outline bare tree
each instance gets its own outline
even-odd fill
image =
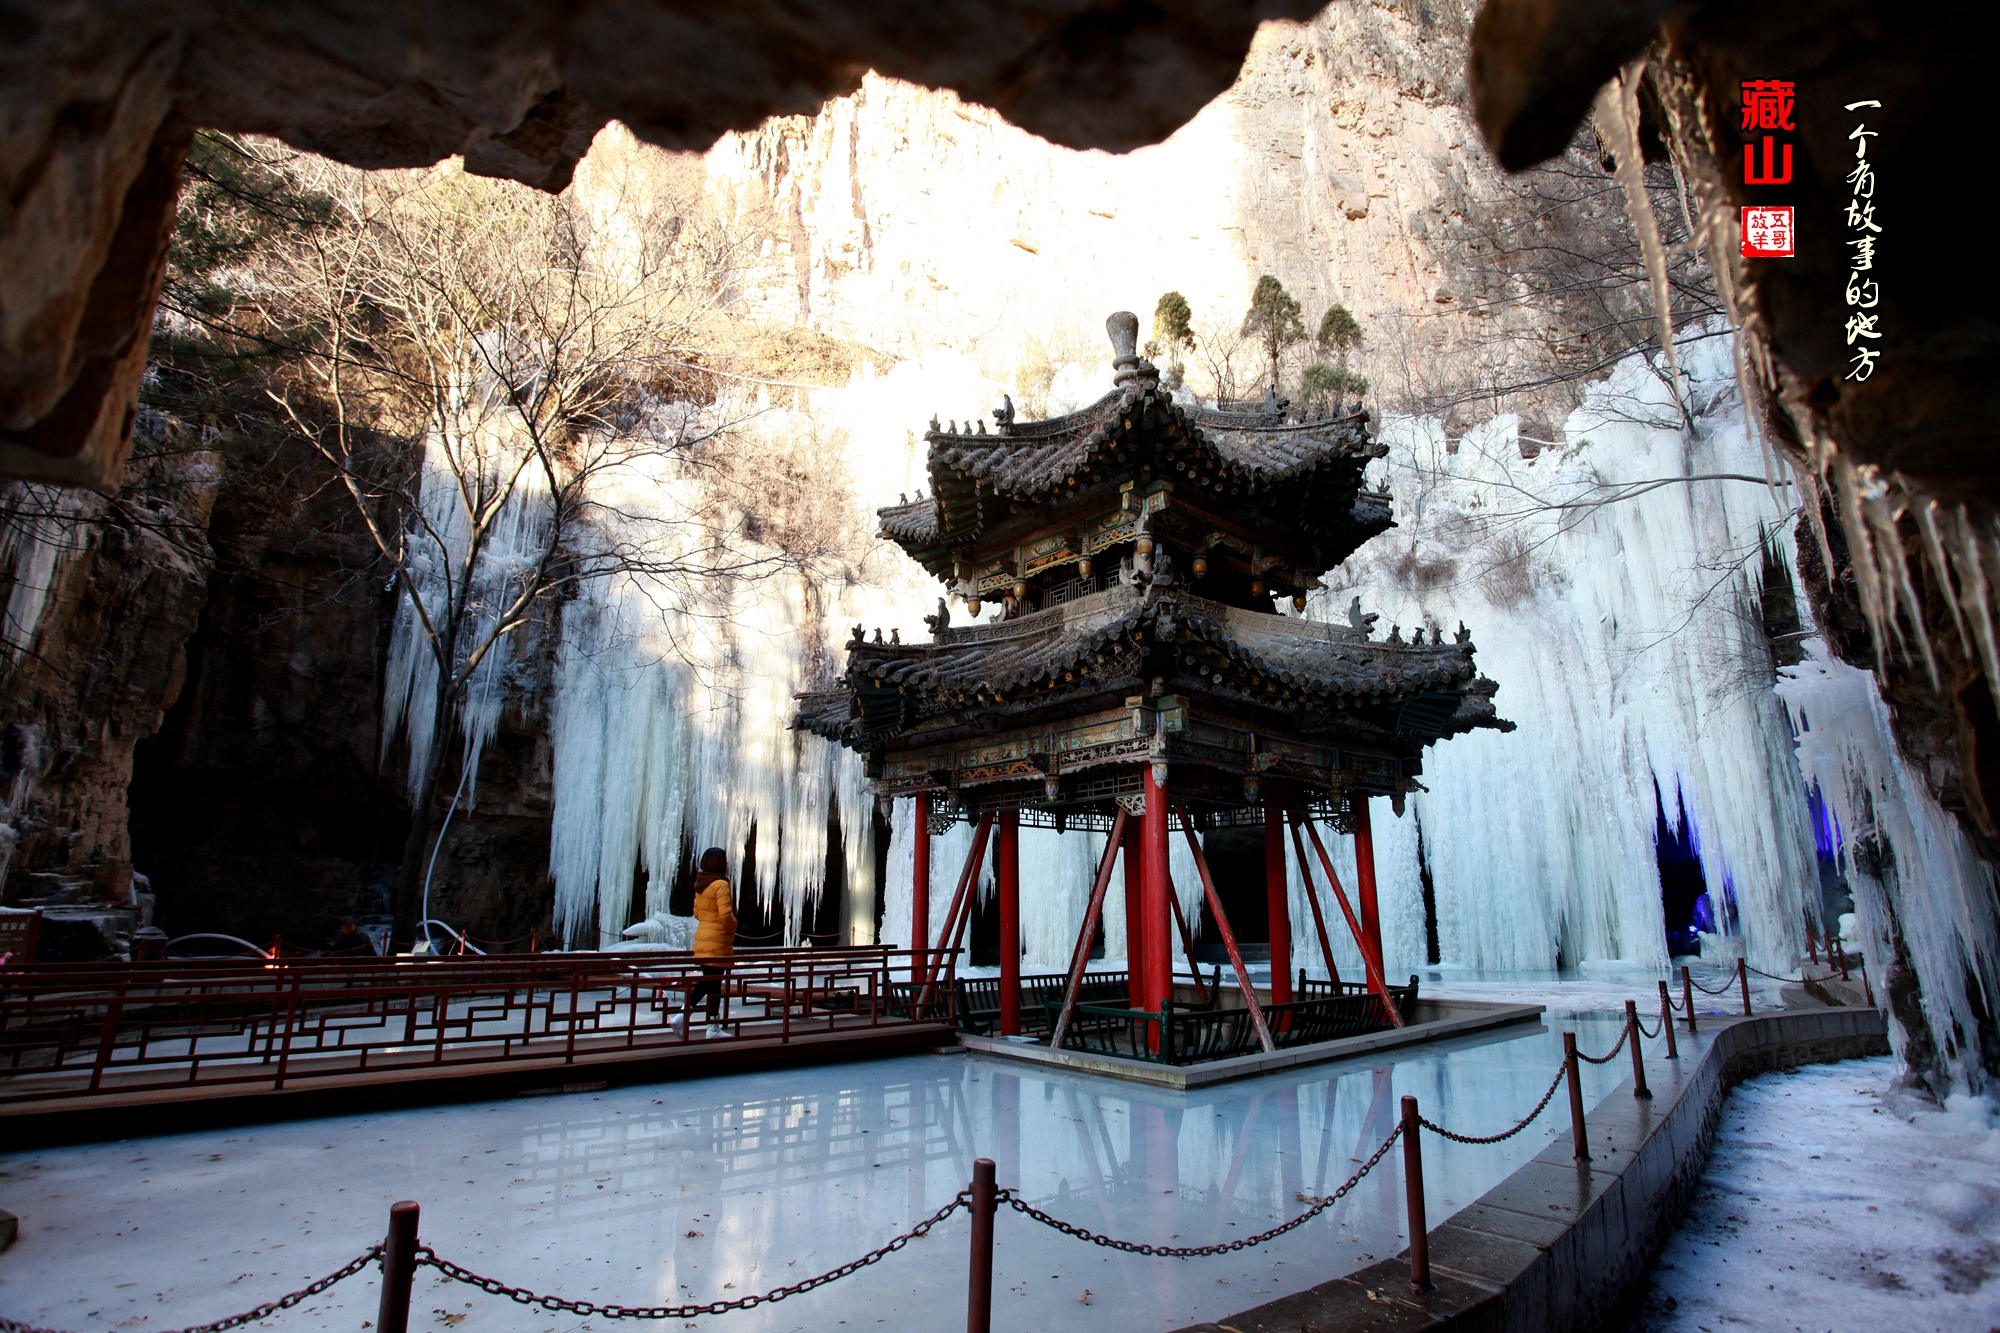
[[[327,165],[320,187],[336,206],[333,224],[302,233],[282,257],[267,298],[293,315],[273,324],[309,328],[296,377],[267,393],[333,473],[401,596],[402,676],[394,656],[383,747],[405,708],[413,815],[394,889],[395,938],[417,938],[419,894],[435,851],[439,789],[450,738],[462,739],[461,792],[498,708],[501,664],[520,635],[583,582],[621,574],[656,585],[668,599],[701,578],[772,571],[787,557],[669,499],[702,490],[677,484],[702,466],[722,431],[701,365],[703,338],[729,290],[743,243],[684,210],[606,206],[596,216],[647,219],[638,227],[597,226],[584,203],[441,171],[366,176]]]
[[[1255,340],[1245,332],[1237,321],[1226,318],[1218,322],[1203,322],[1192,325],[1193,343],[1190,353],[1198,369],[1205,375],[1210,396],[1219,401],[1238,398],[1246,387],[1242,362],[1246,356],[1261,350]]]

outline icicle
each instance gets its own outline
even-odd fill
[[[1787,510],[1778,491],[1777,452],[1766,423],[1767,401],[1763,386],[1774,383],[1755,306],[1741,282],[1740,215],[1717,170],[1713,136],[1708,133],[1706,106],[1694,88],[1685,64],[1669,53],[1657,50],[1649,70],[1658,101],[1668,123],[1668,142],[1690,240],[1707,260],[1722,305],[1734,330],[1733,359],[1738,392],[1743,404],[1746,426],[1757,444],[1773,509],[1782,516]],[[1692,183],[1700,222],[1688,211],[1687,194]],[[1710,151],[1686,156],[1685,147],[1704,144]]]
[[[1609,126],[1614,134],[1615,174],[1623,192],[1627,212],[1637,234],[1645,262],[1659,329],[1662,356],[1675,402],[1687,417],[1677,360],[1665,252],[1646,190],[1638,130],[1640,119],[1637,97],[1639,82],[1645,73],[1646,61],[1644,56],[1630,63],[1600,91],[1597,104],[1598,119]]]
[[[1887,678],[1887,649],[1894,626],[1871,529],[1863,513],[1862,483],[1856,466],[1836,454],[1833,459],[1835,492],[1839,503],[1843,529],[1847,536],[1852,557],[1850,565],[1862,603],[1862,613],[1870,625],[1878,674]]]
[[[1959,591],[1956,587],[1952,565],[1944,550],[1938,515],[1940,507],[1935,500],[1924,500],[1914,504],[1914,512],[1922,538],[1927,559],[1940,583],[1953,625],[1962,646],[1969,656],[1976,652],[1961,610]]]
[[[1997,635],[1992,608],[1992,583],[1989,579],[1983,553],[1991,549],[1990,541],[1982,544],[1968,507],[1959,505],[1955,515],[1954,566],[1958,573],[1964,612],[1971,624],[1983,670],[1996,704],[2000,708],[2000,635]]]

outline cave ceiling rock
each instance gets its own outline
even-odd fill
[[[112,491],[121,476],[176,197],[179,164],[195,128],[262,134],[361,168],[418,167],[463,153],[468,170],[560,191],[599,128],[617,118],[642,139],[669,149],[704,150],[725,132],[752,129],[771,116],[814,113],[829,98],[853,93],[868,70],[957,93],[1062,146],[1124,151],[1163,140],[1234,83],[1260,22],[1310,17],[1317,0],[824,0],[811,6],[752,0],[731,6],[655,0],[354,0],[335,6],[300,0],[0,1],[0,475]]]

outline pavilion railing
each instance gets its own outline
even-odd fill
[[[1102,1004],[1077,1004],[1063,1048],[1175,1066],[1251,1054],[1261,1049],[1248,1008],[1206,1008],[1167,1002],[1156,1012]],[[1362,989],[1262,1007],[1275,1044],[1280,1049],[1364,1035],[1392,1027],[1383,997]],[[1415,1006],[1417,986],[1415,977],[1408,986],[1390,987],[1391,996],[1407,1020]],[[1052,1003],[1043,1007],[1052,1022],[1059,1004]]]
[[[684,952],[553,953],[428,959],[172,960],[153,963],[47,964],[0,972],[0,1104],[153,1090],[280,1089],[356,1076],[538,1061],[564,1066],[725,1042],[793,1043],[827,1033],[954,1023],[954,952],[864,948],[739,951],[722,977],[713,1025],[706,1015],[706,997],[688,1012],[689,995],[704,978],[701,961]],[[922,1005],[897,1000],[928,979]]]

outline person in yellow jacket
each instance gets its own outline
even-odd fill
[[[733,905],[733,889],[727,877],[727,857],[722,848],[711,848],[703,853],[695,881],[694,916],[698,924],[692,949],[703,976],[690,991],[686,1005],[678,1017],[677,1026],[684,1028],[696,1004],[705,1002],[708,1021],[707,1037],[728,1036],[727,1029],[718,1023],[718,1008],[722,991],[722,979],[730,965],[738,923]]]

